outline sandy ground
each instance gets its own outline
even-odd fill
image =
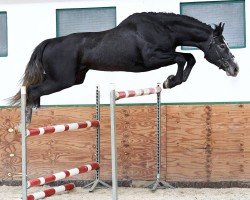
[[[153,193],[149,189],[137,188],[119,188],[118,193],[119,200],[250,200],[250,188],[237,188],[215,189],[210,189],[206,188],[202,189],[184,188],[174,189],[159,189]],[[74,190],[60,194],[47,198],[49,200],[111,200],[111,189],[98,189],[91,193],[89,193],[87,189],[75,188]],[[14,200],[20,198],[21,192],[21,187],[7,186],[0,186],[0,200]],[[28,190],[30,194],[31,193],[38,190],[40,188],[32,188]]]

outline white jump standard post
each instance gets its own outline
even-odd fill
[[[118,198],[117,189],[118,185],[117,174],[117,158],[116,139],[116,129],[115,112],[115,108],[116,94],[115,90],[114,85],[112,85],[113,87],[110,93],[110,111],[111,135],[111,151],[112,169],[112,200],[117,200]]]
[[[100,179],[100,169],[97,169],[96,172],[96,177],[94,181],[90,183],[83,187],[85,188],[90,187],[89,193],[90,192],[91,192],[96,188],[101,188],[103,187],[110,188],[112,187]],[[99,125],[96,129],[96,162],[100,164],[100,127]],[[98,86],[96,86],[96,117],[95,115],[96,120],[100,121],[100,87]]]
[[[160,108],[161,110],[160,98],[161,88],[158,83],[157,87],[153,88],[149,88],[136,90],[119,91],[115,91],[114,87],[111,91],[110,96],[110,106],[111,128],[111,142],[112,164],[112,200],[116,200],[118,199],[117,188],[117,167],[116,136],[116,132],[115,111],[115,102],[120,99],[125,98],[140,96],[155,94],[157,94],[157,133],[156,131],[157,139],[157,175],[156,180],[152,185],[151,183],[148,187],[152,186],[152,190],[155,191],[158,187],[164,188],[173,187],[164,181],[161,181],[160,178],[161,156],[160,147],[161,139],[160,141],[161,133],[161,115]]]
[[[21,125],[22,143],[22,200],[27,200],[27,142],[26,125],[26,116],[25,112],[26,106],[26,87],[21,87]]]

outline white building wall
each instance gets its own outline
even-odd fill
[[[78,0],[72,1],[60,0],[56,1],[42,0],[27,0],[23,1],[15,0],[0,0],[0,11],[7,11],[8,33],[8,57],[0,57],[0,86],[1,90],[0,101],[0,106],[6,106],[5,99],[13,95],[19,88],[18,82],[24,72],[27,63],[34,48],[42,41],[48,38],[52,38],[56,36],[56,9],[65,8],[79,8],[115,6],[117,13],[117,24],[131,14],[137,12],[149,11],[158,12],[170,12],[179,13],[179,2],[187,2],[187,0],[154,0],[102,0]],[[250,68],[247,61],[250,54],[249,41],[249,27],[246,22],[247,47],[242,49],[232,49],[240,67],[240,74],[235,78],[226,76],[225,72],[219,69],[205,60],[203,52],[199,50],[190,51],[196,58],[197,62],[191,73],[187,82],[170,90],[164,90],[162,94],[162,103],[177,102],[207,102],[250,101],[250,93],[248,88],[250,84]],[[177,65],[170,66],[149,72],[137,73],[88,71],[84,84],[72,87],[57,93],[42,97],[41,102],[42,105],[81,104],[91,104],[95,103],[95,85],[100,84],[102,94],[101,103],[109,103],[109,97],[110,83],[115,83],[117,89],[135,89],[155,86],[158,82],[162,83],[170,75],[176,73]],[[151,96],[127,99],[119,101],[121,103],[140,103],[155,102],[155,95]],[[246,21],[249,21],[249,15],[246,11]],[[246,8],[249,7],[249,1],[246,1]],[[176,51],[181,51],[179,47]],[[226,26],[231,26],[227,23]]]

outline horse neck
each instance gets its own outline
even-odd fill
[[[205,52],[208,44],[210,42],[212,35],[212,28],[200,22],[201,23],[196,22],[188,21],[183,20],[183,21],[176,22],[172,28],[171,26],[171,28],[174,33],[175,40],[176,42],[176,46],[191,46],[196,47],[200,49]]]

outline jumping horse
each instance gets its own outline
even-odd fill
[[[176,46],[189,46],[196,47],[203,51],[207,61],[215,65],[226,72],[230,76],[235,76],[239,73],[239,68],[222,34],[224,27],[224,23],[216,24],[214,28],[194,18],[187,16],[170,13],[137,13],[133,14],[120,23],[117,27],[109,30],[98,32],[88,32],[74,33],[66,36],[48,39],[40,43],[35,49],[27,65],[21,84],[27,87],[27,122],[31,122],[32,108],[36,108],[40,107],[40,96],[47,95],[83,83],[87,72],[90,70],[113,71],[142,72],[153,70],[176,63],[178,67],[176,75],[169,76],[163,83],[163,88],[172,88],[186,81],[196,61],[193,55],[189,53],[176,52]],[[20,90],[16,95],[10,98],[11,105],[20,105]]]

